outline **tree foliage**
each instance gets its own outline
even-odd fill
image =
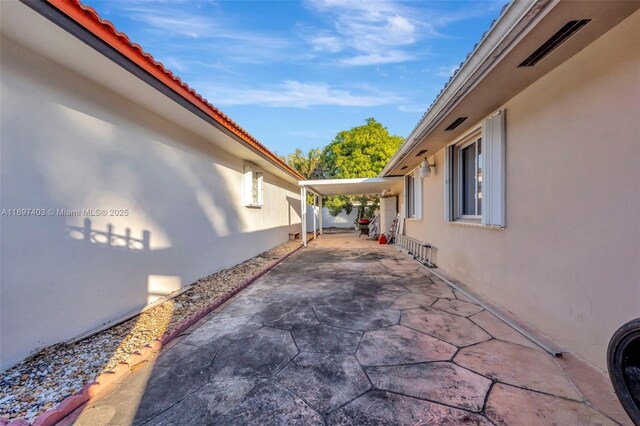
[[[321,150],[317,148],[309,150],[307,154],[304,154],[301,149],[297,148],[293,153],[288,155],[285,159],[288,165],[292,167],[308,180],[313,179],[317,179],[322,177]]]
[[[321,150],[317,148],[310,149],[305,155],[301,149],[297,148],[293,153],[284,158],[287,164],[297,171],[308,180],[322,178],[323,172],[321,154]],[[313,194],[307,194],[307,204],[313,204]]]
[[[357,178],[376,177],[384,167],[403,142],[403,137],[390,135],[387,128],[373,118],[367,118],[366,124],[354,127],[349,130],[339,132],[331,143],[325,147],[322,153],[322,163],[327,178]]]
[[[364,178],[377,176],[404,141],[402,137],[389,134],[388,129],[373,118],[368,118],[364,125],[354,127],[349,130],[339,132],[331,143],[324,148],[321,155],[321,168],[325,178]],[[370,215],[378,204],[378,197],[357,195],[352,197],[339,196],[327,197],[325,204],[331,215],[336,216],[344,209],[349,214],[353,207],[353,201],[358,201],[362,205],[359,217],[365,214]],[[371,206],[366,213],[364,207],[367,203]]]
[[[389,134],[387,128],[373,118],[368,118],[363,125],[339,132],[331,143],[323,149],[310,149],[306,154],[299,148],[283,160],[307,179],[358,178],[376,177],[404,141],[402,137]],[[364,215],[370,216],[377,207],[379,201],[378,197],[374,197],[362,195],[352,196],[330,196],[324,198],[324,206],[328,208],[331,215],[336,216],[344,209],[348,215],[353,210],[353,202],[358,202],[360,206],[359,217]],[[312,203],[312,197],[309,193],[307,202]],[[369,208],[365,211],[367,204]]]

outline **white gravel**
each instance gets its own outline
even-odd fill
[[[153,340],[161,336],[221,295],[228,294],[238,287],[249,277],[300,246],[299,241],[290,241],[236,266],[200,279],[186,291],[175,298],[156,306],[125,322],[73,344],[58,344],[45,348],[7,371],[0,373],[0,418],[23,419],[31,422],[40,414],[58,404],[68,396],[75,394],[86,384],[93,381],[101,373],[110,370]]]

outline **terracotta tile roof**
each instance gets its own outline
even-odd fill
[[[207,114],[234,134],[265,155],[276,165],[301,180],[305,178],[292,168],[216,107],[209,102],[169,70],[161,62],[155,60],[152,55],[144,51],[140,45],[131,41],[127,35],[118,31],[110,21],[101,18],[93,8],[82,4],[79,0],[46,0],[55,7],[149,73]]]

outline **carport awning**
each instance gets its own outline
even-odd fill
[[[305,187],[310,191],[322,196],[331,195],[354,195],[379,194],[395,185],[402,183],[402,177],[378,177],[376,178],[335,179],[319,180],[313,180],[299,181],[299,185]]]

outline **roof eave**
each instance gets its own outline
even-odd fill
[[[416,147],[447,115],[486,75],[504,56],[528,30],[557,4],[560,0],[537,0],[533,2],[514,0],[504,10],[447,84],[396,153],[381,171],[380,176],[388,176],[406,156],[410,154]]]
[[[212,118],[234,136],[250,146],[265,157],[274,165],[296,179],[303,179],[302,175],[273,153],[255,138],[176,76],[137,44],[130,41],[126,35],[116,30],[112,23],[101,18],[93,8],[84,5],[78,0],[47,0],[48,3],[96,36],[143,69],[176,93]],[[27,5],[32,6],[28,1]]]

